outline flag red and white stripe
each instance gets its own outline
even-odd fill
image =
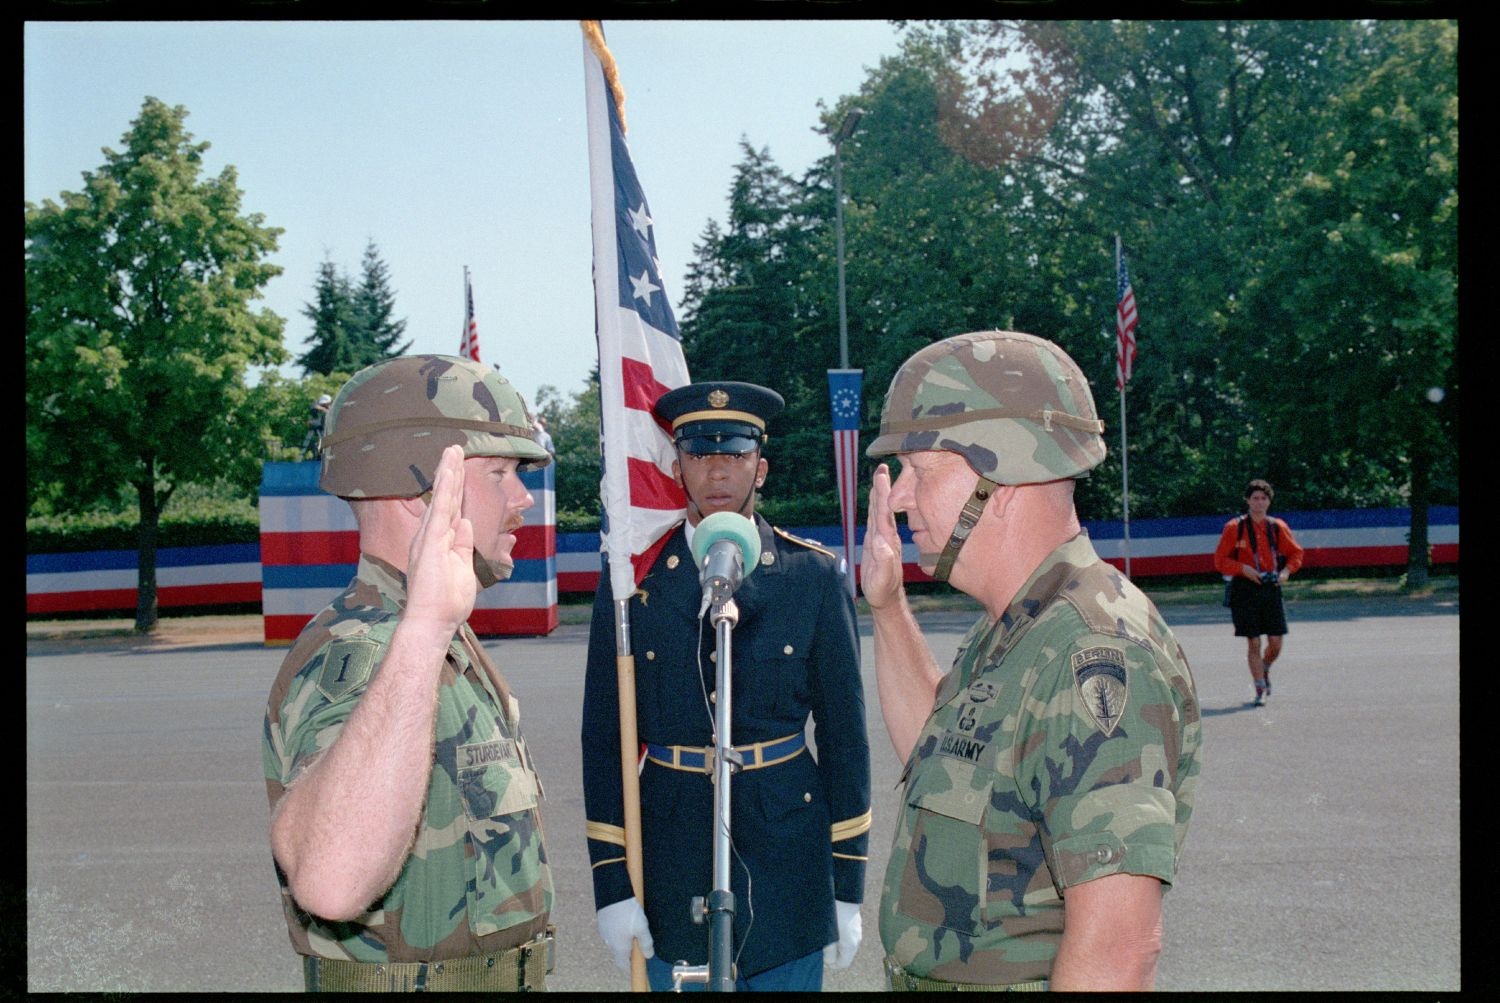
[[[480,357],[477,326],[472,289],[466,268],[465,273],[465,298],[466,302],[465,319],[459,352],[459,356],[476,362],[480,361]]]
[[[687,499],[671,474],[673,451],[670,434],[650,413],[661,394],[690,382],[677,325],[661,278],[650,214],[625,142],[623,120],[600,56],[585,33],[584,47],[592,215],[596,327],[599,350],[602,451],[603,545],[609,559],[611,594],[617,601],[631,595],[675,525],[685,517]],[[613,60],[605,49],[602,54],[614,75]]]
[[[835,466],[845,552],[847,584],[851,594],[855,594],[857,492],[859,423],[862,376],[861,369],[829,369],[828,373]]]
[[[1129,278],[1126,262],[1117,235],[1116,241],[1117,259],[1117,388],[1122,390],[1130,380],[1137,349],[1136,332],[1138,319],[1134,294]]]

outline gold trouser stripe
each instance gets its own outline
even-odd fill
[[[841,859],[865,862],[869,860],[867,855],[855,855],[833,852],[832,857],[836,859]]]
[[[855,837],[870,830],[872,822],[872,812],[868,810],[859,816],[834,823],[831,827],[832,842],[837,842]]]
[[[622,846],[625,845],[625,836],[623,827],[589,820],[586,824],[586,838],[598,841]]]

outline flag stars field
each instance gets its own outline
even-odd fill
[[[631,277],[631,281],[634,288],[634,298],[643,299],[648,307],[651,305],[651,294],[655,291],[661,291],[662,287],[654,285],[650,282],[649,272],[643,269],[640,277]]]
[[[650,217],[644,201],[638,210],[628,210],[631,220],[633,229],[640,235],[643,240],[649,239],[649,230],[654,221]]]

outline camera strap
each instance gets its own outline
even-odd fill
[[[1271,551],[1271,560],[1272,568],[1279,571],[1280,565],[1278,550],[1278,529],[1276,519],[1267,515],[1267,531],[1268,541]],[[1242,515],[1239,519],[1237,545],[1243,545],[1246,537],[1246,525],[1249,520],[1249,515]],[[1258,557],[1258,550],[1252,532],[1251,541],[1252,560],[1258,575],[1262,570]]]

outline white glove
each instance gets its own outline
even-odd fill
[[[846,969],[851,965],[862,938],[861,904],[835,901],[838,932],[838,940],[824,948],[824,963],[836,970]]]
[[[638,899],[633,897],[612,904],[597,911],[596,920],[600,937],[612,953],[617,969],[629,972],[632,939],[638,941],[643,957],[648,958],[654,957],[654,946],[646,915]]]

